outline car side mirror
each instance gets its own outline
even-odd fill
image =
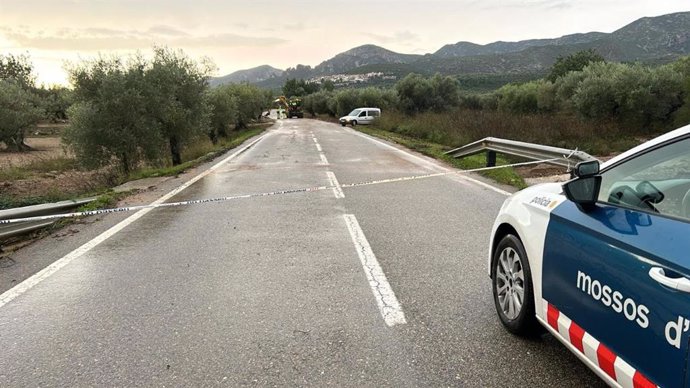
[[[602,180],[601,176],[596,175],[592,176],[579,177],[563,185],[564,191],[567,198],[578,205],[584,210],[586,210],[596,204],[598,198]]]
[[[576,177],[583,178],[593,176],[598,174],[600,170],[600,164],[598,160],[592,160],[590,161],[586,161],[578,163],[573,173]]]

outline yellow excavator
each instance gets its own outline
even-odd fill
[[[278,119],[284,118],[282,116],[283,108],[285,113],[285,117],[290,118],[295,117],[300,118],[304,117],[302,106],[302,99],[295,97],[288,99],[284,96],[281,96],[273,102],[278,105]]]

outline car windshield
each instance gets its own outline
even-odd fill
[[[358,116],[360,114],[361,110],[360,109],[356,109],[354,110],[347,115],[349,116]]]

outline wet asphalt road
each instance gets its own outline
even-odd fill
[[[604,384],[551,336],[524,341],[505,332],[495,316],[486,269],[487,244],[491,225],[505,195],[455,175],[429,179],[347,188],[340,193],[330,190],[153,210],[0,308],[0,387],[57,386],[427,386],[510,387],[599,386]],[[173,201],[329,185],[334,177],[342,184],[439,172],[445,168],[340,126],[309,120],[284,120],[275,125],[257,144],[177,195]],[[359,258],[357,245],[344,218],[354,215],[397,300],[407,323],[387,325]],[[42,247],[41,257],[44,262],[52,250]]]

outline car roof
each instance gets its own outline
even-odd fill
[[[690,133],[690,124],[657,137],[633,148],[609,160],[602,164],[601,169],[605,168],[629,157],[635,154],[657,145],[673,139],[679,137],[686,135]]]

